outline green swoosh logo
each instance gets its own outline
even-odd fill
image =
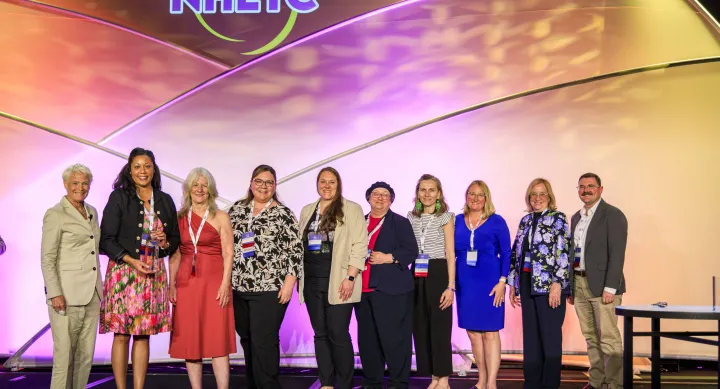
[[[251,51],[240,53],[247,56],[262,54],[267,52],[275,48],[283,42],[288,37],[296,22],[297,18],[297,12],[292,9],[288,20],[283,28],[275,38],[265,45],[257,49]],[[221,39],[232,42],[244,42],[244,40],[235,39],[224,35],[218,32],[208,25],[200,13],[194,13],[200,23],[208,32]]]

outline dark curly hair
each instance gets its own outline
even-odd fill
[[[134,196],[136,192],[136,185],[131,176],[131,164],[135,157],[140,156],[147,156],[152,162],[154,169],[151,185],[154,190],[160,191],[162,187],[160,169],[155,160],[155,157],[152,151],[137,147],[132,150],[128,158],[128,161],[121,170],[113,184],[113,189],[120,189],[132,196]]]

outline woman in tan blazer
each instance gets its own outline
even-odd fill
[[[93,175],[85,165],[76,164],[67,168],[62,175],[67,194],[63,196],[58,204],[47,210],[43,218],[41,250],[41,265],[53,341],[53,365],[50,389],[78,389],[86,387],[93,360],[100,309],[100,303],[103,293],[99,261],[99,251],[100,231],[96,209],[85,201],[89,193]]]
[[[316,180],[319,199],[303,208],[300,217],[300,230],[303,236],[305,277],[300,279],[299,290],[300,303],[306,302],[310,319],[315,335],[315,349],[319,378],[322,388],[351,389],[354,369],[354,353],[349,330],[353,304],[360,301],[362,283],[357,279],[364,266],[367,255],[368,235],[362,208],[357,204],[342,197],[342,182],[339,174],[333,167],[325,167],[319,173]]]

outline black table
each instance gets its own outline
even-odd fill
[[[634,305],[630,306],[616,306],[616,315],[624,317],[624,338],[623,387],[629,389],[633,387],[633,336],[651,336],[651,389],[660,389],[660,337],[711,345],[718,346],[718,376],[720,388],[720,306],[716,310],[711,306],[675,306],[669,305],[664,308],[651,305]],[[718,332],[660,332],[660,319],[714,320],[718,320]],[[636,318],[651,318],[651,332],[634,332],[632,319]],[[698,338],[696,336],[719,336],[719,341]]]

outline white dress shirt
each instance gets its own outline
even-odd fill
[[[581,217],[575,228],[574,235],[574,239],[575,247],[581,247],[579,267],[574,270],[586,270],[584,255],[585,251],[584,246],[586,242],[586,237],[588,228],[597,209],[600,203],[599,199],[594,206],[588,210],[583,207],[579,212]],[[616,294],[616,289],[614,288],[605,287],[604,290],[612,294]]]

